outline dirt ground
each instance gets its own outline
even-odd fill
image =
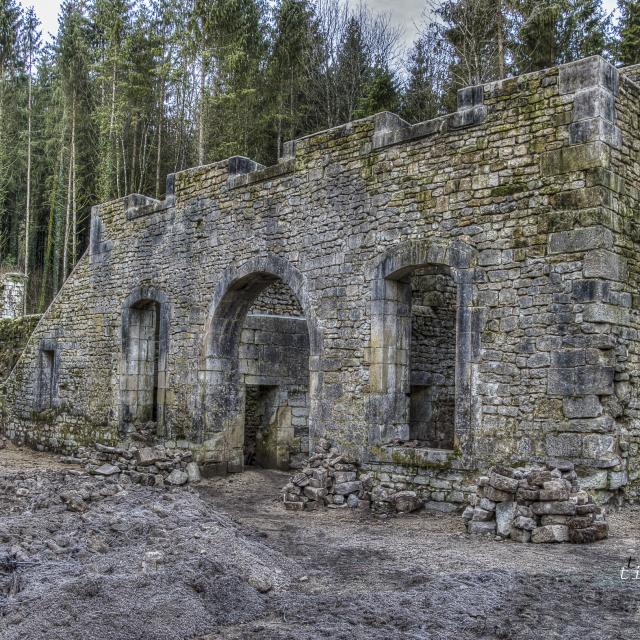
[[[380,522],[359,511],[286,512],[279,503],[279,491],[288,475],[277,471],[250,470],[240,475],[205,480],[192,488],[171,490],[142,487],[83,475],[47,455],[12,449],[0,451],[0,558],[5,557],[4,570],[0,561],[0,639],[157,640],[197,637],[201,640],[255,638],[267,640],[346,639],[579,639],[635,639],[640,637],[640,580],[621,580],[621,567],[640,565],[640,509],[631,506],[609,514],[611,538],[592,545],[526,545],[467,536],[460,516],[417,514]],[[77,511],[69,496],[77,489],[84,496]],[[25,564],[9,566],[8,557]]]

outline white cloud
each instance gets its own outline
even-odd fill
[[[58,0],[20,0],[20,2],[25,9],[32,5],[35,9],[36,13],[42,24],[41,27],[44,40],[49,40],[49,33],[56,34],[58,29],[57,17],[61,2]]]

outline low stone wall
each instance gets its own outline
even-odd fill
[[[468,504],[476,492],[476,478],[472,471],[465,468],[461,459],[455,451],[420,448],[413,448],[406,446],[384,446],[376,450],[376,459],[362,465],[362,470],[372,477],[375,486],[385,490],[390,495],[397,492],[410,491],[415,492],[418,500],[428,511],[451,512],[463,509],[464,505]]]
[[[30,315],[17,318],[4,318],[0,319],[0,382],[7,378],[18,359],[36,325],[41,317],[40,315]]]

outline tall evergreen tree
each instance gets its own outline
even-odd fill
[[[28,277],[30,265],[32,199],[33,121],[33,76],[40,47],[41,34],[39,30],[39,21],[32,6],[25,15],[24,26],[25,71],[27,78],[27,147],[26,151],[27,157],[24,232],[24,240],[23,244],[24,250],[24,274]],[[25,295],[23,312],[27,312],[28,295]]]
[[[357,107],[353,114],[355,118],[360,118],[384,111],[397,111],[399,106],[400,97],[399,90],[399,85],[395,76],[383,60],[379,60],[372,69],[368,70],[368,77],[364,84],[361,94],[358,100]]]
[[[64,279],[77,258],[78,208],[80,182],[77,175],[80,158],[79,148],[85,151],[92,149],[89,144],[78,144],[85,133],[83,142],[88,142],[90,138],[86,130],[90,116],[90,86],[88,74],[90,61],[88,47],[88,30],[82,2],[78,0],[66,0],[62,5],[58,36],[56,44],[57,56],[57,64],[60,70],[61,87],[64,100],[64,114],[66,134],[65,145],[67,149],[67,184],[66,211],[64,227],[63,258],[62,274]]]
[[[620,14],[620,18],[618,30],[618,59],[624,66],[631,65],[640,64],[640,0],[618,0],[618,6]]]
[[[446,78],[446,55],[437,29],[429,27],[427,31],[417,40],[409,54],[407,69],[407,81],[405,90],[402,97],[401,110],[402,117],[411,122],[418,122],[434,118],[442,108],[444,85]]]
[[[91,20],[93,27],[93,46],[95,54],[94,66],[99,94],[99,101],[95,116],[97,122],[100,154],[98,172],[97,193],[100,200],[105,201],[124,194],[124,186],[121,180],[121,148],[123,103],[122,90],[126,73],[125,68],[127,62],[125,57],[126,41],[130,29],[131,9],[129,0],[94,0],[91,10]]]
[[[0,0],[0,264],[14,266],[18,260],[16,255],[17,239],[14,232],[15,216],[11,215],[10,189],[12,178],[12,158],[15,154],[15,120],[17,115],[9,100],[11,89],[15,88],[17,73],[20,66],[19,49],[19,35],[22,28],[22,12],[15,0]],[[13,245],[14,237],[16,241]]]
[[[602,0],[513,0],[515,40],[512,44],[515,63],[515,72],[520,73],[542,69],[583,57],[597,54],[605,55],[609,20],[602,6]]]
[[[282,155],[282,142],[296,137],[302,131],[309,111],[306,101],[310,87],[311,80],[307,70],[306,62],[313,46],[314,30],[312,8],[307,0],[284,0],[276,7],[272,38],[272,47],[268,65],[268,92],[271,103],[268,126],[275,127],[275,141],[276,159]]]

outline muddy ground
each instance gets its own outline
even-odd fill
[[[284,512],[277,495],[288,475],[273,471],[251,470],[236,476],[206,480],[190,489],[156,489],[91,477],[44,454],[9,449],[0,451],[0,560],[0,639],[159,640],[184,638],[215,639],[425,639],[429,638],[490,639],[637,639],[640,635],[640,580],[621,580],[620,571],[630,556],[640,565],[640,510],[632,506],[610,514],[611,538],[593,545],[526,545],[468,537],[459,516],[418,514],[380,522],[359,511]]]

